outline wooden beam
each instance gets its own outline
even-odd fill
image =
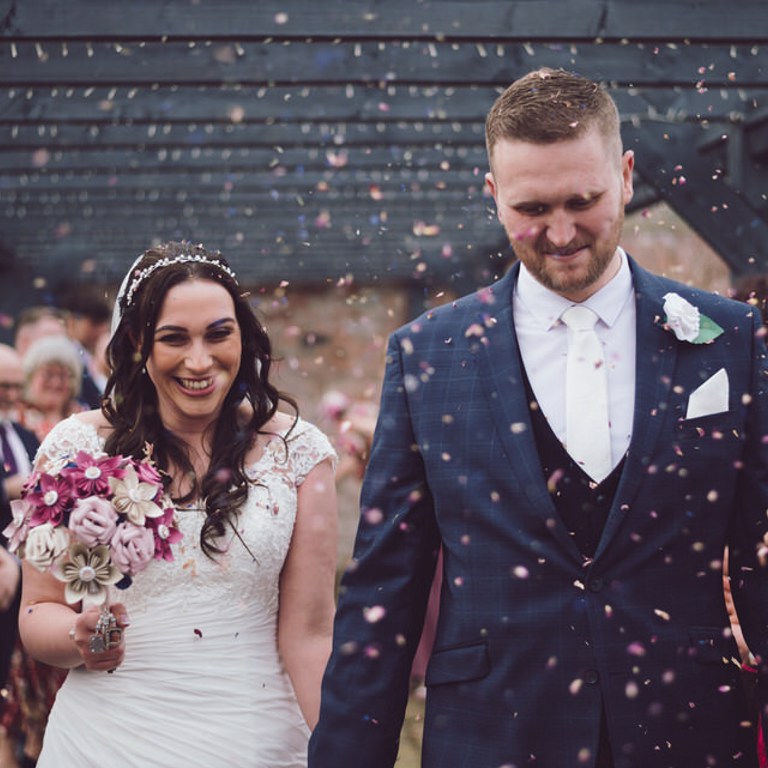
[[[456,241],[451,253],[445,254],[445,240],[398,236],[387,233],[370,234],[347,230],[342,238],[336,233],[319,232],[310,238],[287,233],[261,239],[246,231],[239,231],[229,220],[210,227],[176,225],[167,222],[149,235],[135,228],[120,227],[118,222],[92,223],[75,228],[67,235],[39,250],[30,239],[16,248],[17,255],[31,271],[51,281],[61,278],[89,277],[97,263],[99,278],[107,282],[119,280],[136,255],[153,242],[185,238],[222,249],[243,281],[287,279],[293,283],[311,281],[334,282],[346,274],[352,274],[357,282],[427,277],[431,274],[461,272],[466,268],[467,260],[496,255],[504,234],[490,227],[486,228],[486,238],[470,242]]]
[[[155,126],[159,129],[177,125],[206,126],[292,124],[304,126],[324,123],[350,125],[407,121],[417,126],[443,121],[484,121],[486,113],[503,88],[483,87],[452,88],[435,86],[411,87],[389,84],[384,87],[329,87],[303,86],[263,88],[176,88],[169,86],[156,88],[14,88],[0,89],[0,121],[5,125],[114,124]],[[648,115],[647,95],[651,93],[656,101],[664,101],[672,119],[695,119],[697,115],[709,119],[722,119],[735,112],[744,112],[766,101],[766,89],[708,88],[705,83],[700,87],[669,88],[665,90],[609,87],[625,119],[640,119]]]
[[[328,0],[318,3],[277,0],[198,0],[180,0],[158,3],[154,0],[131,0],[130,6],[113,1],[91,0],[63,3],[58,0],[27,0],[19,3],[8,31],[17,38],[63,38],[120,40],[133,39],[205,40],[230,37],[235,29],[240,39],[350,38],[456,40],[479,37],[491,40],[515,38],[561,40],[595,39],[736,40],[768,40],[765,3],[754,0],[740,0],[736,3],[719,0],[678,0],[674,3],[652,0],[640,4],[626,0],[478,0],[463,2],[436,0],[390,0],[384,4],[375,0]]]
[[[397,168],[448,170],[452,168],[483,167],[487,165],[484,145],[478,141],[475,145],[437,148],[432,143],[409,151],[407,147],[394,146],[369,151],[365,148],[353,147],[297,149],[276,147],[268,148],[199,149],[194,147],[180,147],[170,151],[163,147],[142,153],[133,150],[96,148],[87,150],[54,148],[49,152],[0,152],[0,174],[15,173],[61,173],[71,171],[81,172],[88,169],[112,170],[116,174],[139,171],[151,167],[177,173],[200,173],[225,169],[229,172],[248,171],[253,173],[286,172],[296,171],[299,176],[307,169],[332,169],[348,165],[362,171],[374,172]]]
[[[130,150],[191,147],[240,149],[245,148],[293,147],[306,149],[396,145],[409,145],[415,147],[447,143],[454,146],[484,144],[484,120],[464,121],[442,119],[412,122],[386,120],[362,123],[334,123],[319,122],[266,124],[253,122],[233,124],[154,123],[139,125],[133,122],[126,124],[80,124],[30,121],[24,123],[0,121],[0,151],[33,151],[37,148],[86,150],[90,148]]]
[[[115,121],[119,123],[157,124],[237,124],[241,122],[319,122],[325,120],[349,122],[374,122],[380,119],[427,121],[449,115],[456,119],[475,119],[490,107],[499,91],[493,88],[470,88],[454,89],[435,86],[408,87],[389,84],[384,86],[356,87],[340,85],[329,87],[300,86],[253,88],[248,87],[182,88],[163,86],[156,88],[121,87],[65,88],[27,88],[12,86],[0,90],[0,117],[6,121],[75,122],[94,122]]]
[[[522,42],[488,45],[479,41],[462,43],[428,42],[409,44],[375,41],[338,44],[312,42],[191,44],[178,42],[95,43],[77,41],[62,43],[34,41],[8,42],[0,47],[0,87],[134,87],[153,88],[165,85],[204,87],[274,87],[294,84],[343,87],[376,85],[504,87],[529,70],[542,66],[574,69],[596,80],[605,80],[622,87],[692,87],[698,82],[723,88],[768,86],[764,52],[753,43],[663,44],[615,42],[555,44]]]
[[[480,169],[452,169],[444,174],[424,176],[407,169],[362,174],[353,169],[337,169],[330,175],[325,172],[306,172],[299,188],[294,176],[240,173],[232,174],[220,171],[186,177],[154,171],[148,168],[143,173],[123,174],[119,176],[91,170],[57,176],[53,174],[39,174],[0,176],[0,197],[4,203],[19,199],[64,198],[71,195],[85,197],[146,199],[150,195],[172,195],[180,198],[216,196],[254,196],[262,194],[295,194],[302,189],[321,199],[352,198],[356,200],[400,198],[406,195],[428,194],[442,197],[458,189],[465,197],[484,187],[484,171]]]

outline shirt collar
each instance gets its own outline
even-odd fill
[[[559,318],[566,309],[574,304],[574,302],[547,288],[537,281],[521,262],[519,274],[515,289],[515,299],[521,302],[534,321],[544,330],[549,330],[559,323]],[[610,327],[615,323],[633,290],[632,278],[626,254],[623,249],[618,247],[621,263],[618,272],[608,283],[582,303],[594,311],[603,323]]]

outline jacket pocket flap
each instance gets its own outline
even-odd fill
[[[736,420],[736,415],[733,410],[695,418],[680,420],[675,427],[680,437],[700,440],[707,438],[720,440],[724,437],[739,437],[740,427]]]
[[[490,662],[487,644],[483,642],[476,644],[443,649],[433,652],[428,665],[425,678],[425,685],[429,687],[442,684],[466,682],[484,677],[490,672]]]

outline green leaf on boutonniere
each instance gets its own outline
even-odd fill
[[[700,317],[700,324],[699,333],[695,340],[691,343],[700,344],[710,343],[713,341],[724,332],[724,329],[715,322],[705,315],[701,314]]]

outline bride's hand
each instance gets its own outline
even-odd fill
[[[100,607],[92,606],[76,616],[76,621],[70,632],[70,638],[76,645],[86,669],[93,671],[113,671],[122,663],[125,651],[124,631],[129,625],[128,614],[123,604],[117,603],[110,606],[110,613],[114,620],[105,628]]]

